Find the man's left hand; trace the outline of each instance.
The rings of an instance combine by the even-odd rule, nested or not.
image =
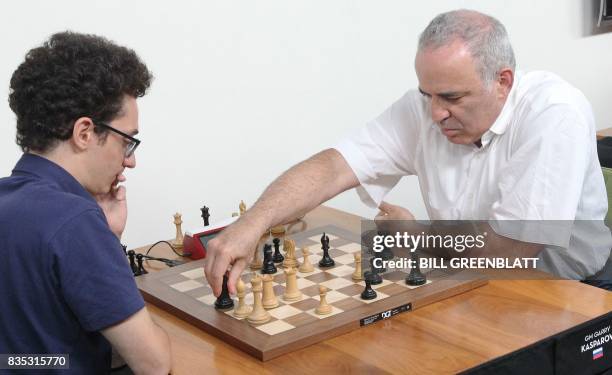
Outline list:
[[[415,220],[414,216],[409,210],[397,205],[393,205],[383,201],[379,207],[379,213],[375,216],[375,221],[390,220]]]
[[[109,226],[112,232],[120,239],[125,228],[127,217],[127,211],[126,188],[118,184],[126,180],[122,173],[113,184],[109,192],[105,194],[100,194],[95,196],[96,201],[102,209],[106,217]]]

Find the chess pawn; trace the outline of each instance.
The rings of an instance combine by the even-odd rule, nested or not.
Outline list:
[[[252,312],[247,316],[247,321],[252,324],[261,324],[265,323],[271,319],[271,315],[265,310],[262,304],[262,279],[256,275],[251,281],[253,294],[254,294],[254,303]]]
[[[148,272],[144,267],[143,263],[144,259],[144,255],[139,253],[136,255],[137,263],[137,276],[145,274],[149,273]]]
[[[283,300],[290,302],[299,300],[302,296],[301,291],[297,288],[297,283],[296,268],[285,268],[286,284],[285,292],[283,296]]]
[[[369,300],[374,299],[377,297],[377,292],[372,289],[371,285],[372,285],[370,280],[367,276],[365,279],[365,288],[363,292],[361,294],[361,298],[365,300]]]
[[[289,239],[285,239],[283,244],[283,248],[286,252],[284,261],[283,262],[283,267],[286,268],[291,268],[298,267],[298,263],[296,259],[295,248],[295,243],[293,240]]]
[[[245,285],[241,278],[239,278],[236,287],[237,294],[238,300],[238,306],[234,310],[233,315],[238,318],[244,318],[248,316],[252,311],[252,307],[245,304],[245,299],[246,293],[245,289]]]
[[[426,276],[420,271],[419,260],[418,254],[414,251],[415,252],[411,252],[411,262],[413,265],[408,276],[406,277],[405,281],[407,285],[413,286],[417,286],[424,285],[427,281]]]
[[[374,264],[376,259],[380,259],[381,258],[372,257],[370,260],[370,271],[366,272],[364,275],[365,279],[369,279],[372,285],[376,285],[380,284],[384,281],[383,280],[379,273],[380,271],[381,273],[380,268],[375,266]]]
[[[265,309],[271,309],[279,306],[279,304],[273,289],[273,276],[269,274],[262,275],[263,285],[263,291],[262,304]]]
[[[175,239],[172,244],[175,250],[182,250],[184,246],[183,243],[183,235],[181,227],[182,222],[181,215],[179,212],[172,216],[174,216],[174,223],[176,227],[176,234]]]
[[[361,258],[361,253],[355,253],[354,256],[355,266],[355,270],[353,274],[352,275],[352,279],[358,281],[363,279],[362,271]]]
[[[215,302],[215,308],[219,310],[228,310],[234,307],[234,302],[230,296],[227,283],[228,283],[228,276],[226,273],[223,277],[222,289],[221,293]]]
[[[239,206],[239,215],[242,216],[246,211],[246,206],[244,202],[244,201],[241,200]]]
[[[251,270],[257,270],[261,269],[263,264],[261,259],[260,256],[260,252],[257,246],[256,246],[252,261],[251,262],[249,266]]]
[[[280,238],[273,238],[274,249],[273,262],[276,263],[280,263],[284,261],[284,256],[281,254],[280,249]]]
[[[320,285],[319,288],[320,302],[319,306],[315,309],[315,313],[320,315],[324,315],[328,314],[332,312],[332,306],[327,303],[326,298],[327,291],[328,289],[324,286]]]
[[[302,273],[310,273],[314,271],[314,267],[313,266],[310,262],[308,257],[310,256],[309,249],[305,246],[302,250],[303,258],[303,262],[301,266],[300,264],[299,271]]]
[[[136,258],[136,254],[134,250],[130,250],[127,252],[130,265],[130,267],[134,276],[136,276],[138,272],[138,267],[135,260]]]
[[[264,244],[264,258],[261,273],[264,274],[274,274],[278,271],[274,263],[272,255],[272,249],[270,245],[268,244]]]

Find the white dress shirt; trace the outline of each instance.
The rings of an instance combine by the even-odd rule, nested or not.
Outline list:
[[[560,276],[579,279],[592,275],[601,269],[609,256],[612,240],[609,229],[602,224],[608,205],[604,181],[597,157],[594,119],[590,105],[582,93],[557,76],[547,72],[516,73],[513,86],[500,115],[481,139],[482,147],[454,144],[447,140],[431,117],[430,101],[415,90],[409,91],[379,116],[335,147],[344,157],[362,184],[357,190],[363,202],[376,208],[403,176],[417,175],[430,220],[537,220],[541,223],[552,220],[599,220],[592,223],[592,230],[580,237],[582,231],[575,228],[560,236],[558,230],[547,236],[538,231],[536,236],[524,232],[508,236],[519,240],[547,245],[540,255],[539,268]],[[593,233],[603,236],[593,241]]]

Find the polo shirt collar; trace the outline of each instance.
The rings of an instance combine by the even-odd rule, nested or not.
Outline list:
[[[44,180],[49,181],[58,186],[62,190],[77,195],[95,202],[93,196],[66,170],[57,164],[43,157],[34,154],[24,153],[12,171],[12,175],[23,174],[27,174],[36,176]]]

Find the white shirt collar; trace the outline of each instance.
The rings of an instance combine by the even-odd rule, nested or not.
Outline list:
[[[517,90],[516,88],[523,73],[518,71],[515,74],[515,78],[511,89],[500,113],[489,129],[481,138],[482,148],[489,144],[492,138],[496,135],[500,135],[504,134],[508,127],[516,106],[516,94]]]

